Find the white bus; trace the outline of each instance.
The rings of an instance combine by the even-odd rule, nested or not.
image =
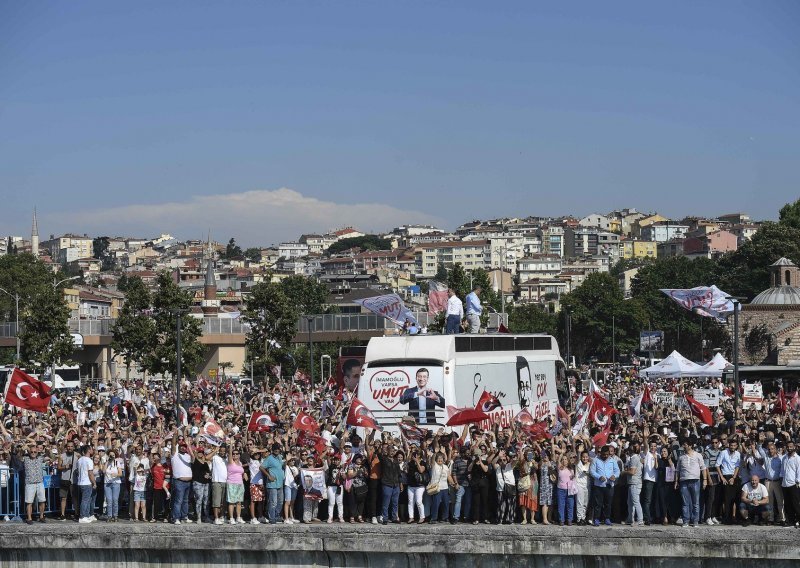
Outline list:
[[[405,416],[413,416],[420,426],[437,429],[448,422],[448,408],[474,408],[485,391],[495,395],[503,406],[489,411],[490,420],[480,425],[485,428],[494,423],[504,426],[512,424],[515,414],[526,407],[537,421],[556,414],[558,402],[557,381],[564,382],[565,366],[554,337],[547,335],[477,335],[458,335],[403,336],[371,338],[368,345],[357,396],[374,414],[381,426],[390,431],[398,431],[397,422]]]

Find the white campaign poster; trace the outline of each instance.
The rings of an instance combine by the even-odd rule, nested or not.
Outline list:
[[[673,406],[675,403],[675,394],[672,392],[660,391],[652,393],[652,397],[655,404],[663,406]]]
[[[446,420],[446,405],[453,403],[446,400],[443,382],[443,372],[441,366],[425,365],[381,367],[367,367],[359,388],[359,398],[383,426],[396,424],[398,420],[406,416],[413,416],[417,423],[423,425],[445,424]]]
[[[494,394],[499,400],[502,406],[489,412],[490,419],[480,425],[484,428],[496,423],[503,427],[512,425],[514,416],[523,408],[527,408],[535,420],[540,421],[556,414],[558,399],[555,383],[555,363],[551,361],[528,361],[525,357],[517,356],[516,362],[458,365],[455,376],[457,407],[474,407],[484,391]]]
[[[693,394],[693,398],[698,402],[709,407],[719,407],[719,393],[718,389],[711,389],[694,389]]]
[[[763,402],[763,389],[760,382],[743,384],[742,407],[744,409],[754,408],[758,410],[761,410]]]

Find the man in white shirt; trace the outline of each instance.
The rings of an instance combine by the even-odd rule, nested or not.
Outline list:
[[[190,440],[185,440],[181,437],[179,445],[179,435],[177,426],[173,432],[171,452],[172,481],[173,491],[172,516],[174,525],[181,524],[181,520],[187,523],[191,523],[188,514],[188,503],[192,480],[192,472],[191,465],[194,458]]]
[[[797,527],[800,527],[800,457],[796,452],[796,444],[792,441],[788,441],[786,448],[787,452],[783,462],[783,475],[782,488],[784,495],[784,505],[787,523],[793,524]]]
[[[226,491],[227,475],[227,465],[226,458],[227,450],[225,446],[221,446],[214,451],[211,463],[211,469],[212,481],[211,494],[212,508],[214,516],[214,524],[224,524],[224,519],[219,515],[224,503]]]
[[[448,299],[446,315],[446,334],[456,334],[460,333],[460,325],[464,314],[462,301],[458,297],[453,289],[449,287],[448,292]]]
[[[657,444],[654,442],[650,442],[648,451],[642,455],[642,497],[641,502],[644,521],[645,525],[650,525],[652,517],[651,515],[653,491],[655,486],[657,475],[658,456],[657,451]]]
[[[93,449],[88,446],[84,446],[81,450],[81,456],[78,460],[77,467],[77,482],[81,495],[79,523],[90,523],[96,520],[93,514],[92,492],[96,487],[96,481],[94,475],[94,465],[92,457]]]
[[[751,518],[755,520],[758,517],[756,524],[760,524],[762,520],[770,513],[771,509],[769,502],[768,492],[765,486],[761,484],[758,475],[752,475],[749,482],[742,486],[741,501],[739,507],[744,526],[748,525]]]

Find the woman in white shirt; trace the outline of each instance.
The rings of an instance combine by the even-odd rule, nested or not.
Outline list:
[[[124,459],[118,456],[116,450],[112,449],[109,450],[107,461],[101,467],[104,477],[104,486],[105,498],[107,505],[107,522],[117,522],[119,510],[119,498],[121,486],[121,481],[124,475]]]
[[[589,499],[590,473],[589,473],[591,465],[588,452],[583,451],[580,456],[580,461],[576,464],[575,475],[575,482],[577,489],[576,501],[577,505],[577,524],[586,524],[586,512]]]
[[[298,485],[297,481],[300,471],[296,464],[297,460],[294,456],[289,456],[286,462],[284,473],[284,515],[285,523],[290,524],[300,522],[294,518],[294,504],[298,490]]]
[[[437,452],[434,457],[433,463],[430,464],[431,475],[430,478],[430,484],[438,484],[438,492],[433,495],[430,520],[431,525],[439,521],[439,509],[443,504],[444,510],[442,521],[447,521],[449,517],[449,494],[450,472],[450,464],[445,463],[445,454],[441,452]]]

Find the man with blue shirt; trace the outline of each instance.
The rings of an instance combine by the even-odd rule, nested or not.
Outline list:
[[[733,523],[735,501],[738,495],[738,476],[741,463],[741,457],[738,451],[738,443],[734,440],[729,440],[728,447],[720,453],[717,459],[717,472],[720,477],[723,490],[723,497],[721,514],[725,523],[729,524]]]
[[[283,506],[284,496],[284,476],[285,464],[281,454],[283,449],[280,443],[273,443],[270,455],[262,461],[260,470],[265,479],[266,485],[268,509],[268,520],[270,524],[276,524],[278,521],[278,517]]]
[[[481,286],[476,286],[466,297],[466,318],[469,325],[469,333],[479,333],[480,327],[480,319],[482,312],[482,305],[479,297],[482,291]]]
[[[765,470],[765,476],[763,480],[767,490],[772,513],[772,517],[771,521],[775,524],[780,524],[785,525],[784,504],[784,498],[782,489],[783,473],[783,463],[782,456],[779,455],[774,441],[770,441],[767,446],[767,451],[760,447],[759,450],[763,458],[763,466]]]
[[[594,526],[599,526],[603,521],[607,526],[612,526],[611,515],[611,507],[613,498],[614,486],[620,474],[620,470],[616,460],[609,457],[610,453],[609,446],[603,446],[599,457],[595,457],[590,468],[590,474],[593,479],[593,487],[594,509],[595,517],[593,522]]]

